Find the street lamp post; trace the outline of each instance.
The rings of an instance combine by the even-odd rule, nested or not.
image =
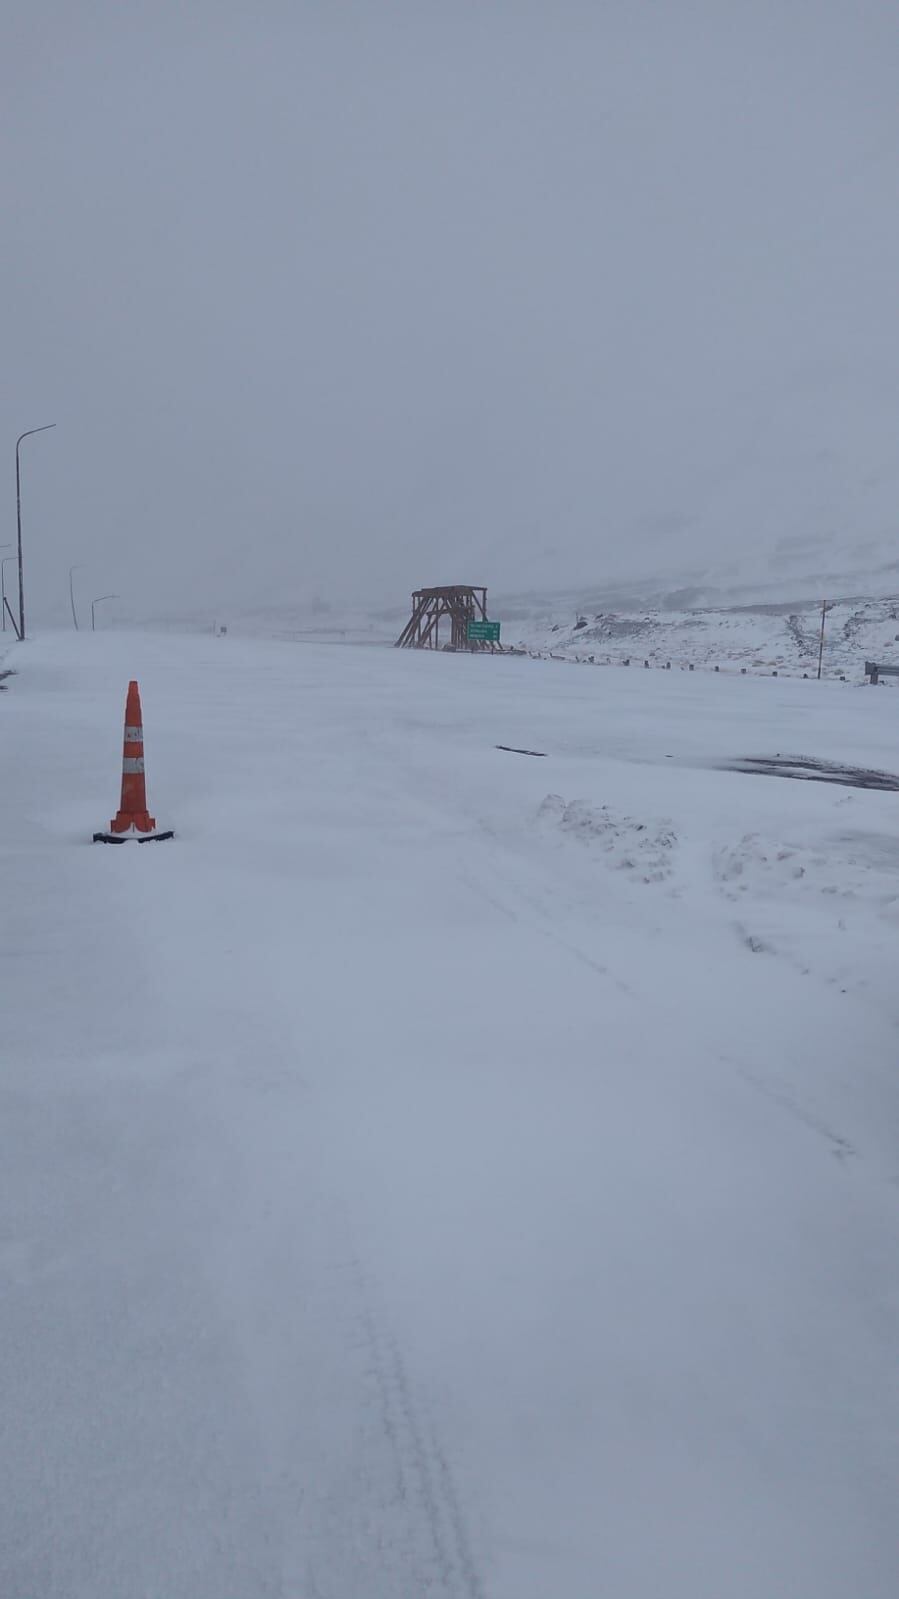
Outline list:
[[[2,609],[2,632],[6,631],[7,604],[5,588],[5,566],[10,563],[15,562],[17,558],[15,554],[0,559],[0,609]]]
[[[103,601],[119,598],[116,594],[107,594],[94,599],[91,604],[91,611],[92,631],[95,631],[95,606]]]
[[[23,567],[21,512],[21,494],[19,448],[24,439],[35,434],[55,428],[56,424],[48,424],[43,427],[27,430],[16,440],[16,473],[17,519],[18,567],[19,602],[19,639],[24,641],[25,633]]]
[[[75,630],[79,630],[79,626],[74,596],[73,585],[73,572],[81,567],[84,563],[76,563],[69,568],[69,579],[70,599],[73,621]]]

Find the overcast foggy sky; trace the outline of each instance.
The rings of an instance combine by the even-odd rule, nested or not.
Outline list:
[[[899,5],[829,0],[413,0],[106,3],[102,0],[1,0],[3,415],[6,514],[0,541],[15,538],[14,439],[25,428],[56,421],[57,430],[22,445],[28,593],[33,616],[66,614],[68,564],[84,561],[83,595],[116,589],[134,610],[362,596],[400,600],[419,582],[478,581],[503,589],[587,583],[715,558],[764,565],[767,548],[800,534],[875,544],[897,528],[899,425]]]

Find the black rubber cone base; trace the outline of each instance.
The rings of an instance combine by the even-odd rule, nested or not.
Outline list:
[[[97,832],[93,836],[93,842],[100,842],[112,844],[122,844],[135,841],[139,843],[158,841],[165,841],[173,839],[175,835],[173,830],[143,834],[132,833],[124,834],[118,834]]]

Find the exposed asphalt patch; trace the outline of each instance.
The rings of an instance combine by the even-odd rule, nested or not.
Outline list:
[[[515,753],[541,758],[545,758],[547,752],[542,752],[525,749],[521,749],[497,744],[496,749],[508,752]]]
[[[768,775],[799,780],[823,782],[862,789],[899,792],[899,775],[804,757],[784,756],[778,754],[773,756],[747,757],[723,763],[721,769],[756,775]]]

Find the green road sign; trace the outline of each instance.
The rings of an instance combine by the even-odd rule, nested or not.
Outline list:
[[[499,643],[501,623],[483,620],[469,620],[467,627],[467,637],[469,641],[482,641],[494,643]]]

